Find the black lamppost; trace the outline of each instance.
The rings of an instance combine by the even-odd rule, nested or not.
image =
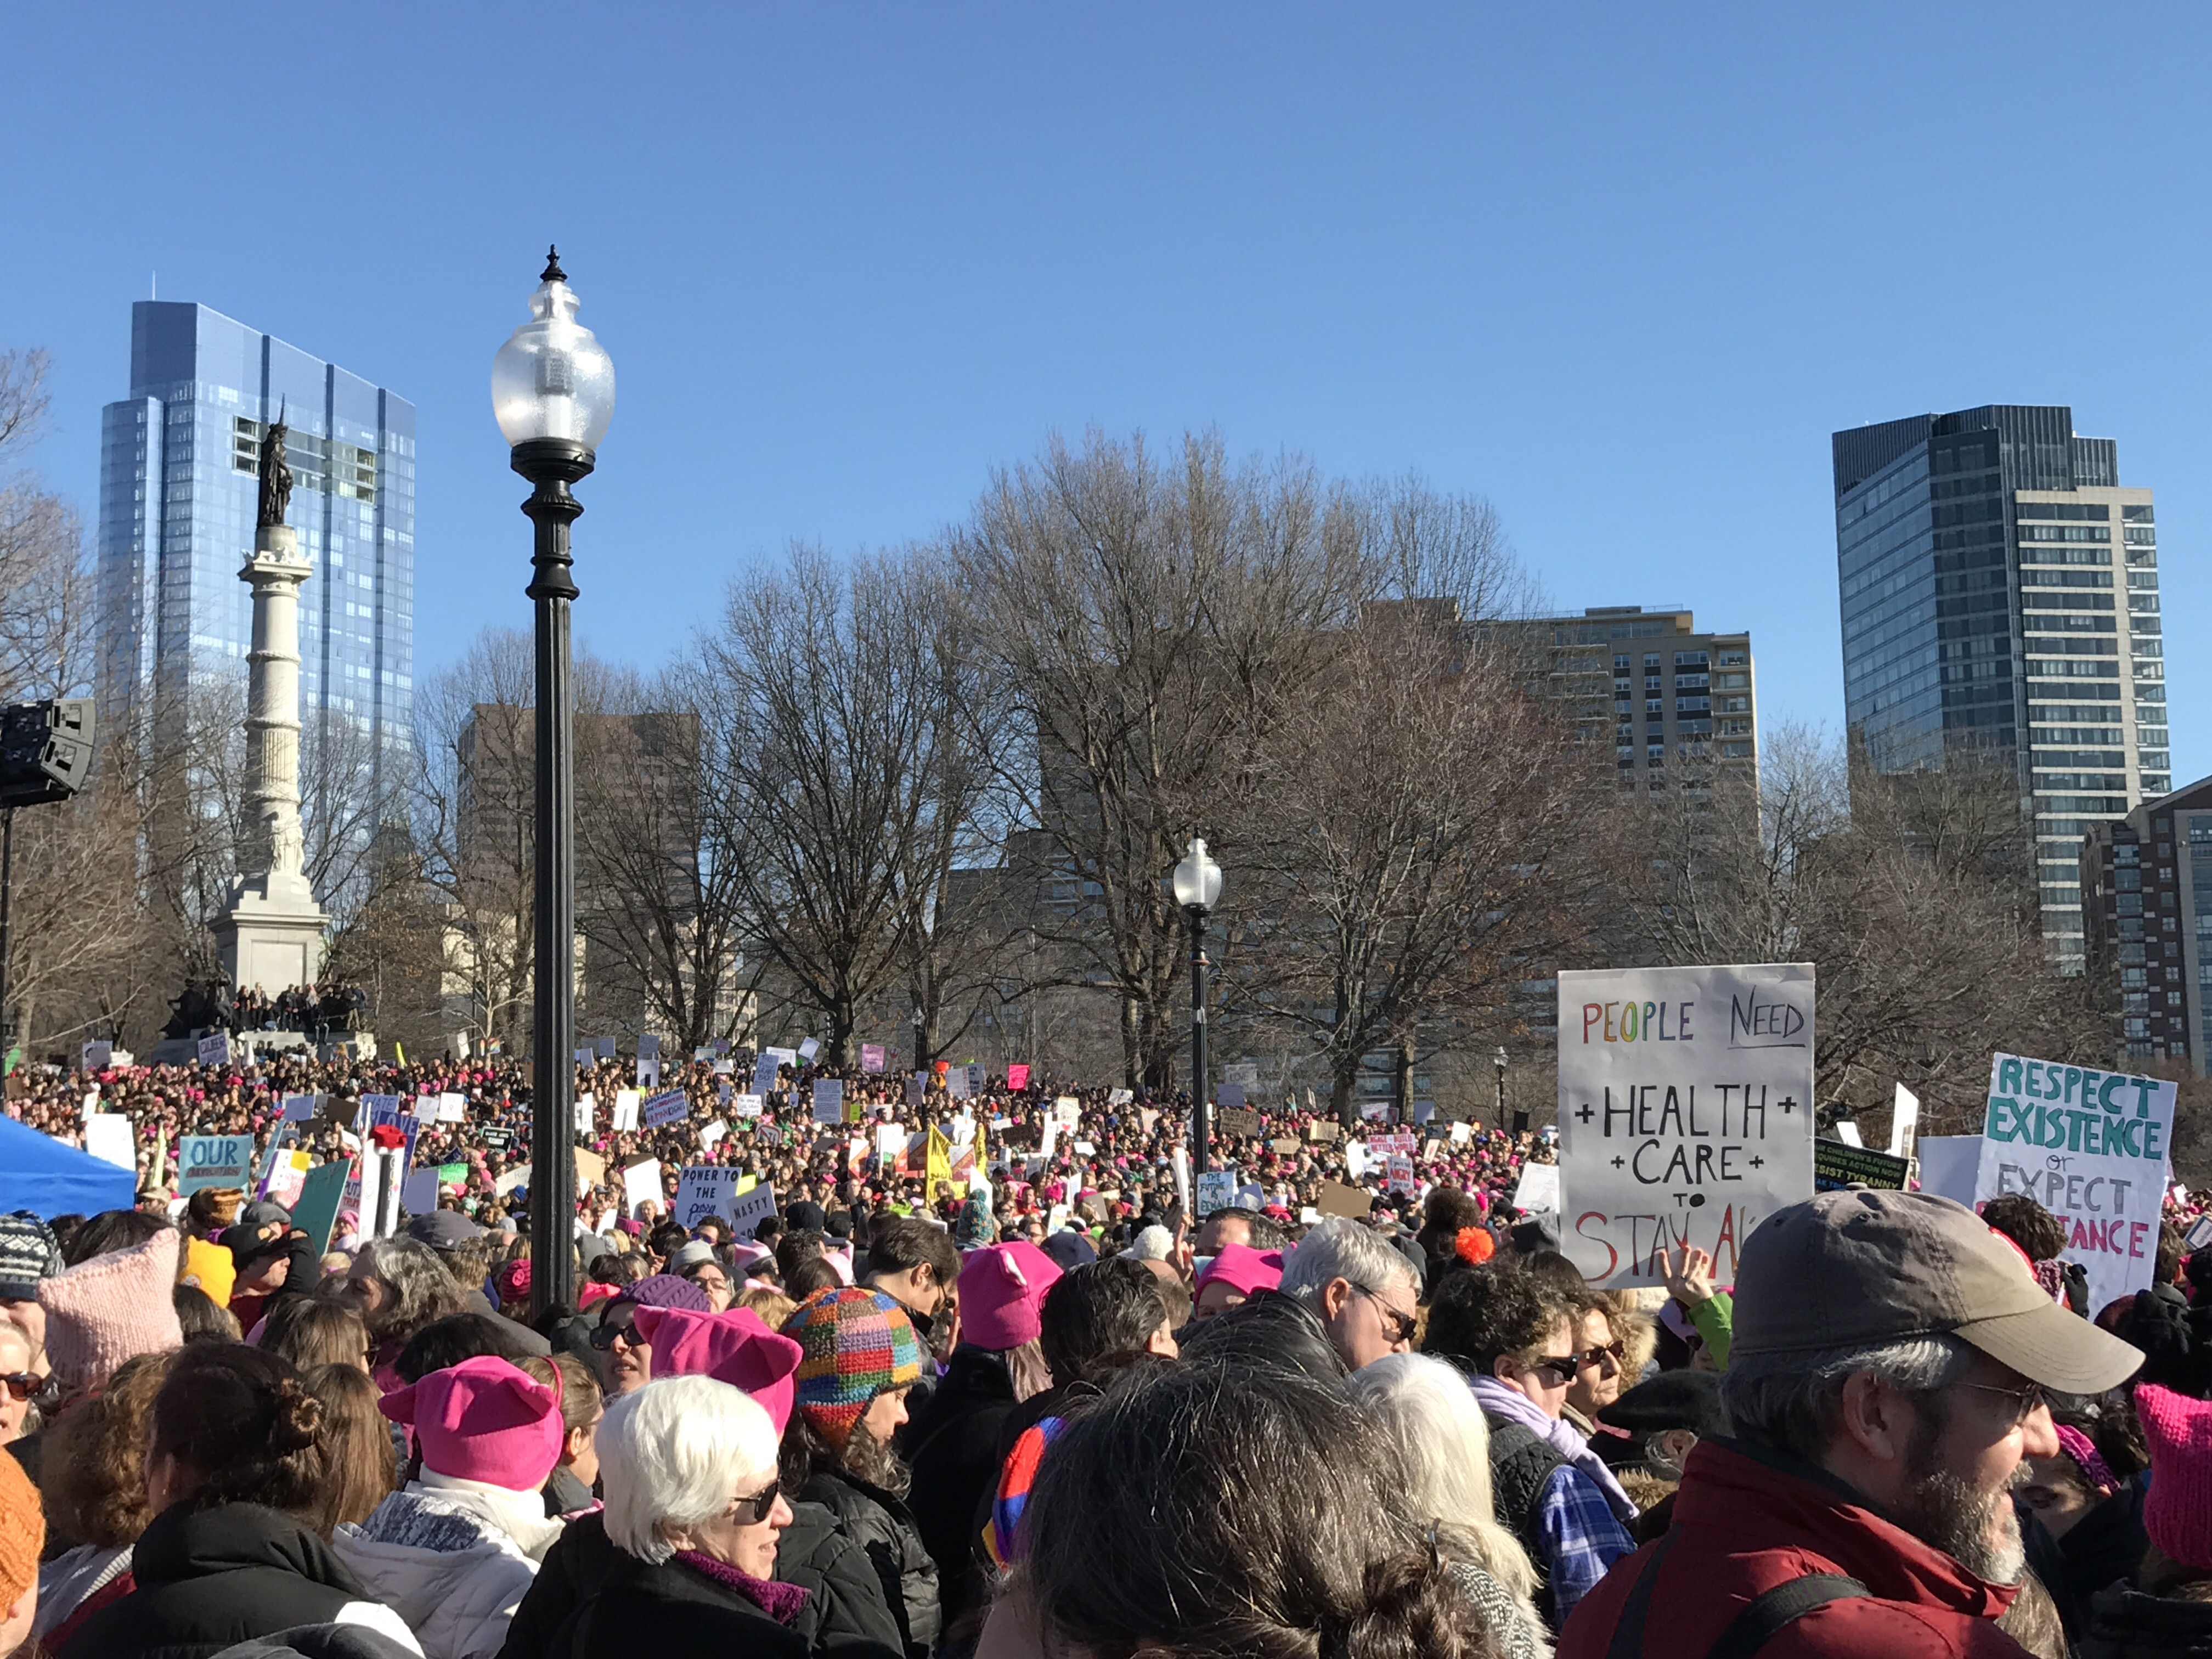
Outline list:
[[[1496,1107],[1497,1126],[1501,1131],[1507,1127],[1505,1100],[1505,1080],[1508,1060],[1507,1052],[1503,1046],[1495,1048],[1492,1059],[1496,1073]]]
[[[1210,1166],[1211,1110],[1207,1081],[1206,1000],[1207,963],[1204,949],[1205,918],[1218,901],[1223,881],[1222,869],[1209,858],[1203,838],[1193,838],[1185,856],[1174,869],[1172,880],[1175,899],[1189,921],[1192,997],[1192,1077],[1191,1157],[1194,1176],[1206,1172]]]
[[[590,473],[614,408],[615,384],[611,362],[590,331],[575,322],[579,304],[551,249],[539,286],[530,298],[532,318],[498,350],[491,374],[495,419],[512,448],[512,467],[534,486],[522,509],[535,525],[533,579],[526,592],[535,603],[535,855],[532,1165],[529,1199],[534,1258],[532,1313],[574,1305],[573,1225],[574,1216],[574,804],[570,684],[570,605],[579,592],[570,575],[569,526],[583,510],[569,487]]]

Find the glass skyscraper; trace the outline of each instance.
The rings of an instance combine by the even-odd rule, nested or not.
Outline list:
[[[1924,415],[1834,433],[1832,448],[1847,717],[1853,749],[1881,772],[1941,768],[1965,750],[2011,763],[2033,826],[2044,927],[2064,966],[2079,967],[2084,945],[2078,856],[2086,831],[2172,789],[2152,492],[2119,485],[2115,441],[2075,435],[2067,406],[1990,406],[1940,415]]]
[[[404,398],[199,304],[151,301],[133,304],[130,397],[104,408],[98,556],[103,702],[112,719],[160,708],[161,693],[218,675],[245,686],[252,623],[251,591],[238,574],[254,542],[261,442],[280,413],[288,425],[287,457],[295,483],[287,518],[315,573],[301,590],[299,617],[302,737],[309,743],[359,736],[331,752],[352,752],[371,775],[358,781],[380,793],[400,776],[396,760],[411,743],[416,410]]]

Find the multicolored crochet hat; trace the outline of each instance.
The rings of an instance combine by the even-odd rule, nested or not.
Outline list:
[[[811,1295],[787,1319],[781,1334],[798,1341],[803,1352],[796,1374],[796,1406],[806,1422],[834,1446],[842,1448],[854,1425],[879,1393],[914,1384],[921,1376],[923,1347],[903,1310],[886,1294],[861,1288],[830,1287]]]

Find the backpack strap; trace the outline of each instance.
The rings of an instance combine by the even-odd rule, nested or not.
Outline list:
[[[1607,1651],[1607,1659],[1641,1659],[1644,1644],[1644,1630],[1660,1567],[1677,1534],[1671,1530],[1661,1539],[1638,1572],[1623,1604]]]
[[[1751,1659],[1776,1635],[1805,1614],[1835,1601],[1868,1597],[1871,1593],[1861,1581],[1838,1574],[1814,1573],[1794,1579],[1763,1593],[1743,1608],[1709,1652],[1708,1659]]]

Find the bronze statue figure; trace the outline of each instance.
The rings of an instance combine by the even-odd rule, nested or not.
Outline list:
[[[282,410],[277,421],[268,427],[264,437],[259,459],[259,491],[258,527],[267,528],[283,525],[293,486],[293,476],[287,464],[285,451],[288,429]]]

